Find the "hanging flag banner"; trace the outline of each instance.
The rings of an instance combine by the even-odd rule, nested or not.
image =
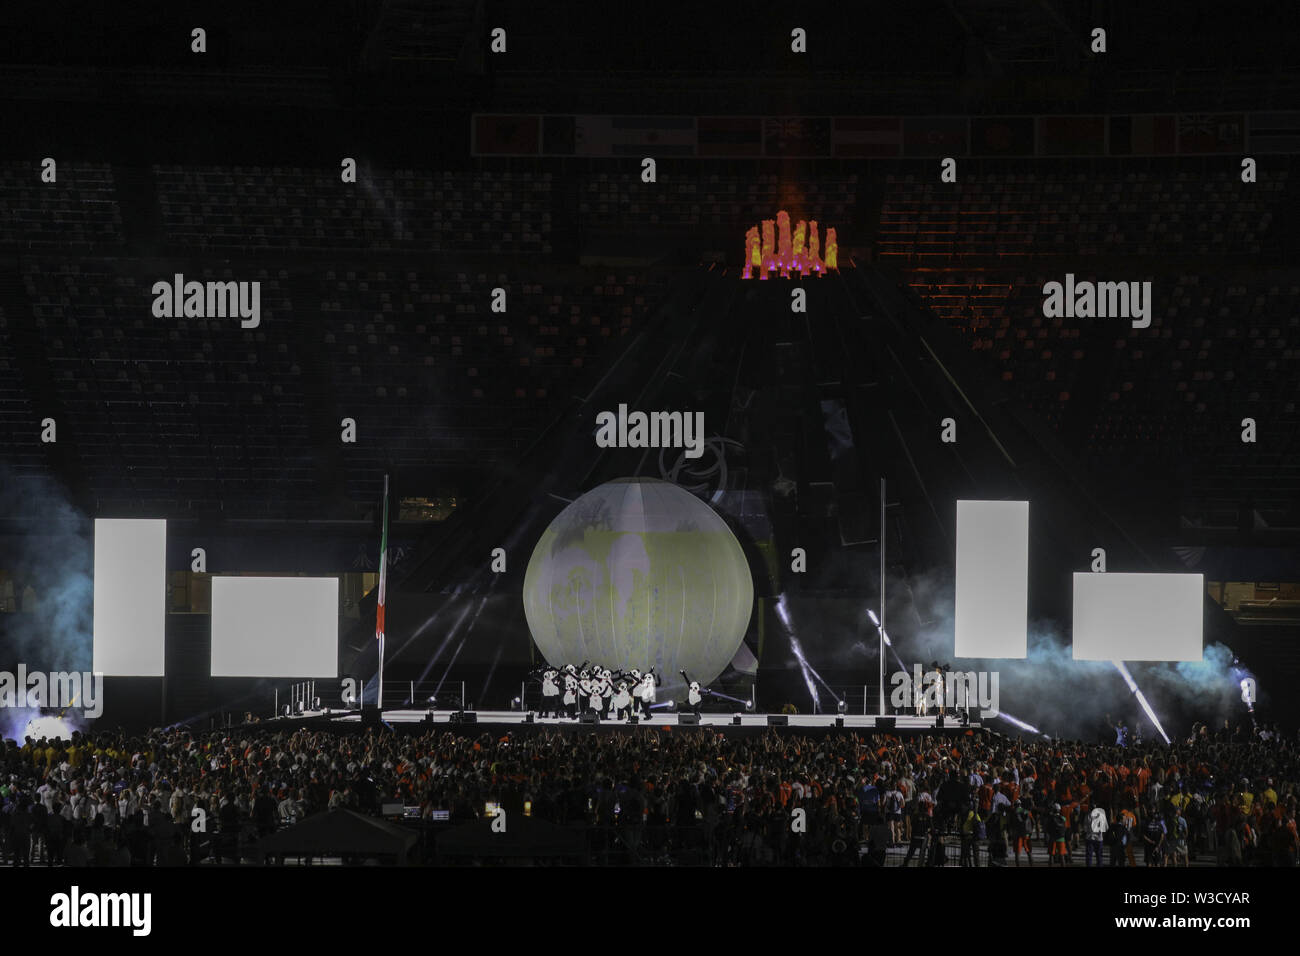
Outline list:
[[[900,117],[835,117],[833,121],[832,142],[832,154],[837,157],[889,157],[901,155],[902,147],[902,130]]]
[[[579,115],[575,117],[575,154],[582,156],[688,157],[695,155],[696,141],[695,118],[664,116],[613,116]]]

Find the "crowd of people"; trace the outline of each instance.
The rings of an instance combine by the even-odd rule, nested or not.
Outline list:
[[[0,744],[0,860],[15,865],[169,865],[245,857],[259,838],[323,810],[346,807],[369,814],[392,802],[415,808],[433,837],[421,842],[426,861],[437,861],[437,831],[484,819],[488,805],[586,833],[592,862],[734,865],[1069,865],[1082,846],[1086,865],[1296,865],[1296,806],[1300,775],[1300,740],[1265,727],[1235,734],[1200,727],[1171,745],[1114,746],[1072,741],[1010,739],[979,731],[909,737],[831,733],[818,737],[767,729],[757,736],[646,728],[602,733],[574,733],[541,726],[513,733],[431,730],[413,733],[260,727],[210,733],[173,729],[135,737],[113,733],[76,734],[71,741],[39,739]]]

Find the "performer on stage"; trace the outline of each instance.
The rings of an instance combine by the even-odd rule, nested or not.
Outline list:
[[[574,719],[578,716],[577,703],[577,695],[579,684],[577,677],[571,672],[564,675],[564,692],[562,700],[567,716]]]
[[[651,715],[651,708],[656,700],[656,687],[661,685],[662,681],[652,669],[643,675],[639,688],[640,713],[643,718],[648,719]]]
[[[687,706],[694,713],[697,718],[700,716],[701,710],[700,706],[704,695],[710,693],[707,689],[702,689],[698,681],[692,681],[684,670],[678,671],[687,682],[688,686],[687,691]]]
[[[607,713],[612,713],[613,683],[613,674],[610,669],[606,668],[601,671],[601,678],[599,684],[599,691],[602,698],[603,710]]]
[[[542,674],[542,698],[541,717],[559,716],[559,704],[560,688],[558,679],[560,673],[553,668],[549,667]]]
[[[592,691],[591,675],[585,664],[579,671],[578,679],[577,709],[580,714],[586,712],[588,707],[588,699]]]
[[[620,680],[616,691],[611,698],[611,711],[618,719],[626,720],[631,717],[633,710],[633,698],[628,688],[626,680]]]

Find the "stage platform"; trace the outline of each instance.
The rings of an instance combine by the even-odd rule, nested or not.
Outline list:
[[[656,712],[652,718],[635,724],[617,719],[608,719],[585,723],[571,718],[544,718],[517,711],[480,710],[471,713],[476,724],[487,726],[525,725],[582,728],[648,728],[690,726],[726,728],[759,728],[771,725],[810,729],[842,727],[847,730],[864,730],[869,732],[884,729],[913,732],[938,729],[938,716],[899,715],[882,718],[877,715],[843,714],[778,715],[741,713],[737,725],[734,713],[701,713],[698,724],[684,724],[681,712]],[[382,721],[390,725],[429,724],[430,711],[426,709],[393,709],[383,711]],[[342,713],[307,712],[291,718],[279,718],[287,722],[324,719],[334,723],[360,723],[361,715],[354,711]],[[432,725],[466,726],[458,711],[438,710],[432,712]],[[979,729],[982,725],[976,716],[966,725],[950,714],[945,720],[943,731]],[[784,723],[772,724],[773,716]]]

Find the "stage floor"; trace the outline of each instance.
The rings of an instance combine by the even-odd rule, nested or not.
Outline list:
[[[882,720],[891,721],[892,728],[900,730],[924,730],[937,728],[938,716],[899,715],[883,718],[877,715],[829,714],[810,715],[784,715],[785,725],[789,727],[861,729],[871,731],[880,727]],[[610,719],[584,724],[577,720],[566,718],[543,718],[533,715],[532,725],[575,727],[634,727],[695,726],[683,723],[681,713],[657,713],[650,719],[636,724]],[[769,714],[741,714],[739,726],[735,722],[735,715],[723,713],[702,713],[698,726],[733,727],[763,727],[769,724]],[[527,714],[516,711],[492,711],[480,710],[474,712],[476,723],[486,725],[518,725],[528,723]],[[430,712],[425,709],[395,709],[383,711],[382,720],[390,724],[424,723]],[[945,721],[944,730],[976,729],[981,726],[979,719],[973,717],[969,724],[963,726],[956,717],[948,716]],[[453,719],[459,712],[448,710],[433,711],[433,723],[465,725]],[[329,716],[336,722],[359,722],[361,718],[358,712]],[[299,720],[327,715],[309,712],[287,720]]]

